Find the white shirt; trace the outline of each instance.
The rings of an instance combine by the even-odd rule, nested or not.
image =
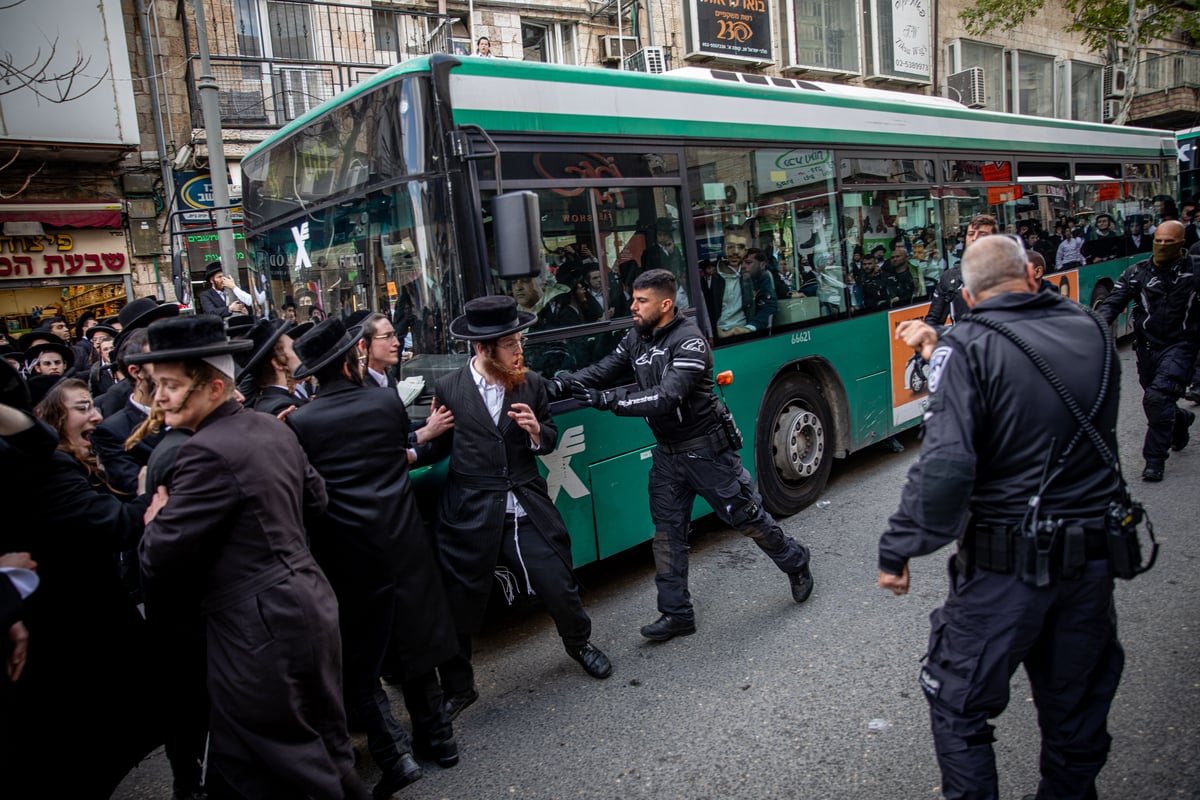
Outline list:
[[[486,378],[475,368],[475,358],[473,357],[469,364],[472,379],[480,393],[482,399],[494,423],[498,426],[503,408],[505,389],[500,383],[489,383]],[[513,491],[508,491],[506,499],[506,514],[511,514],[518,517],[526,515]]]
[[[367,369],[368,375],[381,387],[387,388],[387,376],[379,372],[368,366]]]

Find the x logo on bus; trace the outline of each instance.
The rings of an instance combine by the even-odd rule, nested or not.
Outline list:
[[[295,263],[296,269],[307,268],[311,268],[312,265],[306,250],[305,242],[309,241],[309,222],[303,222],[300,226],[291,228],[291,232],[297,248]]]

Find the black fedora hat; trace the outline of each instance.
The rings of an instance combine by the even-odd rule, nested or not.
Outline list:
[[[537,317],[532,313],[518,310],[514,298],[504,295],[492,295],[469,300],[465,306],[465,313],[452,321],[450,325],[451,335],[459,339],[470,341],[493,340],[526,328],[533,324]]]
[[[95,334],[100,333],[105,333],[114,339],[120,334],[117,330],[109,325],[101,323],[91,327],[86,331],[84,335],[89,341],[93,340]]]
[[[253,316],[244,314],[231,314],[224,319],[226,329],[230,338],[240,338],[248,334],[255,325],[255,321]]]
[[[294,340],[298,340],[314,328],[316,324],[313,320],[308,321],[293,325],[285,333]]]
[[[35,407],[40,403],[55,385],[67,378],[65,376],[53,375],[44,375],[38,374],[30,377],[27,382],[31,405]]]
[[[32,404],[28,387],[20,372],[10,364],[4,354],[0,352],[0,403],[23,411],[32,411]]]
[[[361,325],[347,329],[341,319],[333,318],[321,322],[295,342],[294,349],[301,363],[293,373],[293,377],[298,380],[308,377],[336,360],[357,344],[362,335]]]
[[[48,330],[39,328],[30,331],[20,336],[16,341],[17,348],[23,351],[27,351],[30,347],[34,346],[34,342],[41,341],[62,343],[62,339]]]
[[[213,276],[224,271],[220,261],[215,261],[208,265],[205,270],[205,281],[210,281]]]
[[[124,333],[132,329],[148,326],[151,322],[163,318],[177,316],[179,312],[178,306],[172,303],[159,303],[152,297],[142,297],[131,302],[122,307],[118,314],[118,320],[122,327],[120,332]]]
[[[126,337],[134,330],[147,327],[156,320],[178,316],[179,312],[178,306],[172,303],[159,304],[153,297],[143,297],[130,302],[120,309],[118,316],[118,320],[122,327],[114,342],[114,349],[118,350]]]
[[[253,343],[254,347],[241,366],[242,372],[249,373],[270,356],[277,342],[290,328],[285,320],[264,320],[260,321],[251,328],[245,339]]]
[[[37,360],[42,353],[47,352],[56,352],[62,357],[64,364],[64,372],[72,368],[74,364],[75,356],[73,349],[59,342],[43,342],[30,347],[25,353],[25,359],[27,364],[31,364]]]
[[[129,364],[159,363],[200,359],[213,356],[232,354],[253,348],[253,343],[247,340],[231,340],[227,337],[224,325],[220,318],[212,315],[197,315],[160,320],[148,327],[149,352],[132,353],[125,356],[125,362]]]

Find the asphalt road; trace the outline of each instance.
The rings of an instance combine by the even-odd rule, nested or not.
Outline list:
[[[902,436],[906,453],[865,452],[837,464],[823,502],[784,522],[785,529],[812,549],[816,591],[803,607],[791,602],[786,579],[748,540],[708,524],[694,539],[690,583],[698,614],[698,634],[655,645],[640,638],[638,628],[656,618],[651,554],[645,546],[581,571],[596,643],[614,659],[614,676],[595,682],[565,655],[548,617],[539,613],[504,613],[478,642],[475,662],[481,699],[455,723],[463,761],[451,770],[428,766],[425,778],[396,795],[409,800],[482,798],[653,798],[660,800],[799,798],[934,800],[941,796],[924,699],[915,681],[928,636],[928,615],[946,593],[945,551],[912,563],[912,592],[902,599],[876,588],[876,541],[920,445],[914,431]],[[1098,787],[1105,800],[1200,797],[1200,651],[1197,646],[1196,512],[1200,510],[1200,425],[1196,445],[1170,458],[1165,483],[1150,486],[1137,480],[1144,427],[1131,350],[1124,346],[1120,451],[1135,492],[1152,514],[1163,549],[1156,569],[1132,582],[1117,581],[1117,604],[1127,665],[1109,722],[1114,746]],[[1018,671],[1009,709],[997,722],[997,755],[1003,798],[1018,798],[1036,788],[1039,733],[1027,681]],[[169,798],[169,769],[161,750],[127,778],[116,798]],[[366,764],[362,775],[372,783],[378,774]]]

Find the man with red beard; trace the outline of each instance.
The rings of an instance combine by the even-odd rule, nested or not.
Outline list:
[[[435,535],[447,592],[460,640],[460,654],[439,669],[451,718],[478,698],[470,660],[470,635],[480,630],[498,563],[511,575],[507,597],[517,590],[538,595],[554,620],[567,652],[592,678],[606,679],[613,669],[608,657],[590,642],[591,621],[584,610],[572,567],[569,535],[538,470],[535,456],[553,451],[557,438],[542,377],[524,368],[522,331],[535,323],[536,315],[519,310],[511,296],[489,296],[468,301],[464,314],[450,324],[452,336],[472,343],[474,357],[461,369],[437,381],[435,396],[454,416],[454,427],[426,445],[435,459],[450,454],[449,475],[442,495]]]

